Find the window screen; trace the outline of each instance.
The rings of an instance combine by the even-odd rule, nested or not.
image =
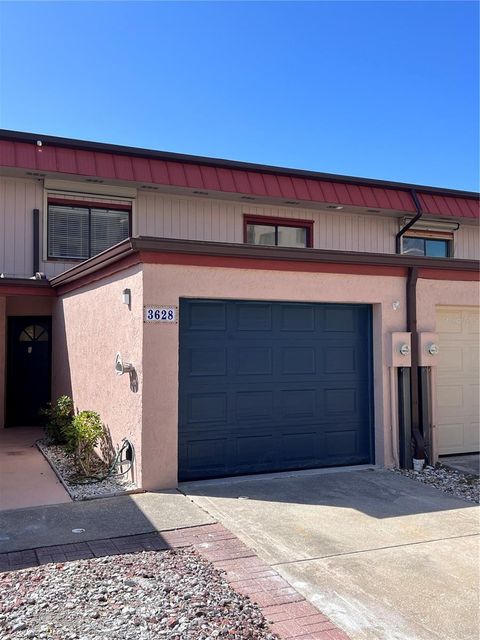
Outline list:
[[[125,210],[107,209],[92,207],[70,206],[50,204],[48,208],[48,256],[58,258],[70,258],[83,260],[93,256],[126,239],[129,235],[129,212]]]

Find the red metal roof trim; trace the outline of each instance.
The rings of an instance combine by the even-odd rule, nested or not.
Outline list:
[[[378,186],[353,184],[345,181],[306,178],[276,174],[272,171],[236,169],[184,162],[141,157],[45,145],[39,148],[34,143],[0,140],[0,166],[25,169],[37,172],[53,172],[98,178],[140,182],[208,191],[213,191],[296,201],[327,203],[376,209],[387,209],[414,214],[415,208],[408,190]],[[478,219],[480,215],[478,198],[426,193],[419,191],[420,200],[425,213],[437,216]]]

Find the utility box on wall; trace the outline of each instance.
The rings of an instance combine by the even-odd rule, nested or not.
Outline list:
[[[423,332],[418,335],[419,357],[419,366],[426,367],[435,366],[438,364],[439,358],[438,333]]]
[[[411,367],[411,333],[407,332],[393,332],[390,336],[391,340],[388,351],[388,366],[393,367]]]

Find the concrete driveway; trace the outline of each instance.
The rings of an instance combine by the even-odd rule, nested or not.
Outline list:
[[[478,608],[479,567],[479,512],[477,506],[448,496],[438,490],[388,471],[363,470],[334,473],[323,472],[183,484],[181,488],[193,501],[225,525],[269,563],[299,591],[355,640],[478,640],[479,629]]]

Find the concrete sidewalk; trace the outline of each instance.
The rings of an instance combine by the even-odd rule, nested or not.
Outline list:
[[[162,492],[138,494],[86,501],[11,510],[0,512],[0,553],[9,552],[70,543],[78,543],[112,537],[122,537],[160,531],[164,531],[214,523],[215,519],[190,501],[187,497],[175,490]],[[73,529],[85,529],[80,533],[74,533]]]
[[[0,511],[6,509],[12,509],[71,502],[70,497],[41,453],[35,445],[36,440],[44,436],[43,429],[32,427],[20,427],[16,428],[0,429]]]

